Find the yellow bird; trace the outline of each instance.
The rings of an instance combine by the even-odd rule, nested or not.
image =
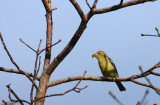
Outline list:
[[[98,52],[95,53],[97,54],[93,54],[92,57],[96,57],[99,63],[99,66],[104,77],[119,78],[117,70],[115,65],[111,59],[111,58],[108,57],[106,53],[102,51],[98,51]],[[126,89],[125,88],[120,81],[116,81],[116,83],[120,91],[125,91]]]

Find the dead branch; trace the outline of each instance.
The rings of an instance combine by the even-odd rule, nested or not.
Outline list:
[[[79,15],[81,18],[82,20],[84,15],[84,14],[81,8],[77,2],[75,1],[77,0],[70,0],[70,1],[73,5],[77,11]]]
[[[7,102],[4,100],[1,101],[5,104],[3,105],[7,105]]]
[[[36,52],[36,50],[34,49],[26,43],[20,38],[20,41],[33,51]]]
[[[50,74],[50,76],[55,69],[61,62],[70,52],[74,47],[78,41],[82,34],[86,28],[86,26],[87,22],[85,21],[81,21],[81,23],[79,27],[74,35],[70,41],[66,46],[60,53],[55,59],[54,57],[54,59],[47,69],[46,71],[48,75],[49,74]]]
[[[43,3],[46,10],[46,20],[47,24],[46,37],[46,44],[45,57],[44,62],[43,69],[40,80],[39,85],[39,89],[40,90],[36,91],[36,94],[35,99],[37,99],[46,95],[47,89],[48,88],[47,85],[48,82],[51,74],[48,74],[46,71],[46,70],[49,66],[50,65],[51,53],[51,47],[50,47],[52,44],[52,32],[53,27],[52,14],[52,10],[53,10],[51,6],[51,0],[42,0]],[[43,105],[45,100],[46,99],[42,99],[40,100],[35,102],[35,105]]]
[[[38,69],[36,73],[36,76],[37,76],[38,73],[40,69],[41,61],[41,56],[39,56],[39,62]],[[36,77],[35,77],[35,78],[36,78]]]
[[[142,74],[149,84],[151,88],[152,86],[153,88],[156,92],[159,96],[160,95],[159,90],[154,88],[153,84],[152,84],[148,78],[146,76],[143,71],[142,66],[139,66],[139,68]]]
[[[19,67],[13,59],[6,46],[1,33],[0,32],[0,36],[3,46],[9,57],[11,62],[15,65],[18,70],[20,70],[20,68]]]
[[[38,53],[40,49],[40,44],[41,46],[42,39],[40,39],[40,40],[37,51],[36,52],[36,57],[34,70],[34,74],[33,81],[30,94],[31,105],[33,104],[33,95],[34,85],[33,82],[34,84],[36,79],[35,78],[37,74],[37,67],[39,54]]]
[[[91,10],[91,7],[88,1],[89,0],[86,0],[87,7],[88,6]]]
[[[47,49],[56,45],[63,40],[61,40],[60,38],[60,40],[50,46],[47,47],[41,50],[40,50],[38,54],[40,54]]]
[[[160,36],[160,35],[159,31],[157,27],[155,27],[155,31],[156,30],[158,35]]]
[[[49,4],[47,0],[42,0],[44,6],[46,10],[46,12],[52,12],[52,11],[57,9],[57,7],[51,8],[50,3]]]
[[[8,50],[6,46],[1,33],[0,32],[0,37],[5,50],[7,53],[11,61],[21,73],[22,73],[33,83],[37,90],[37,88],[38,88],[36,84],[34,83],[33,82],[33,81],[29,75],[25,72],[21,70],[19,66],[16,64]]]
[[[144,34],[141,34],[141,36],[149,36],[160,37],[160,35],[159,31],[157,27],[155,27],[156,32],[157,30],[157,35]]]
[[[160,92],[160,89],[152,85],[140,82],[135,80],[134,77],[134,75],[132,79],[131,77],[131,81],[139,85],[140,85],[151,88],[156,91],[156,93],[160,95],[159,90]]]
[[[118,81],[132,81],[133,83],[134,79],[136,79],[144,77],[144,75],[147,76],[153,73],[151,72],[155,69],[160,67],[160,62],[159,62],[152,67],[146,71],[142,74],[143,73],[135,75],[134,75],[130,77],[126,78],[109,78],[101,77],[87,76],[82,77],[84,76],[78,76],[70,77],[66,78],[53,81],[49,83],[48,82],[48,87],[50,87],[61,84],[61,83],[65,83],[73,81],[79,80],[83,79],[81,80],[85,80],[100,81],[107,81],[111,82],[115,81],[113,82]],[[147,85],[147,87],[150,87],[150,85]],[[147,84],[143,85],[144,86]]]
[[[141,34],[141,36],[149,36],[160,37],[159,35],[155,35],[145,34]]]
[[[113,11],[126,7],[135,5],[140,4],[147,2],[153,2],[153,0],[132,0],[121,4],[121,6],[119,6],[119,4],[109,7],[98,9],[93,9],[94,14],[100,14],[109,12]]]
[[[152,0],[133,0],[123,3],[122,3],[123,1],[121,0],[121,6],[118,5],[120,4],[113,6],[100,9],[96,9],[96,7],[98,0],[95,0],[93,4],[92,8],[87,15],[85,14],[84,13],[82,9],[81,9],[79,5],[76,1],[77,0],[70,0],[70,1],[73,5],[77,11],[80,16],[82,20],[79,26],[79,27],[74,35],[70,41],[66,46],[59,54],[52,62],[49,66],[46,71],[47,73],[47,74],[51,75],[52,73],[55,69],[61,62],[70,52],[76,44],[84,31],[86,28],[86,26],[91,17],[95,14],[100,14],[109,12],[120,9],[126,7],[139,4],[150,1],[154,1]],[[86,2],[87,6],[89,4],[87,0]]]
[[[151,74],[158,76],[160,76],[160,73],[159,73],[152,71],[151,70]]]
[[[112,97],[119,105],[124,105],[119,101],[121,100],[117,100],[119,99],[111,92],[113,91],[109,91],[109,93]]]
[[[0,67],[0,71],[12,73],[20,74],[25,75],[23,73],[18,70],[14,69],[4,68],[5,67]],[[26,74],[33,78],[34,76],[34,74],[23,70],[25,73]],[[39,82],[40,79],[40,76],[36,75],[35,79],[36,78]]]
[[[72,91],[74,91],[78,93],[80,93],[80,91],[88,87],[86,84],[86,86],[82,88],[78,88],[78,85],[81,83],[82,79],[80,80],[79,81],[73,88],[66,91],[62,93],[56,94],[47,95],[43,97],[41,97],[37,99],[34,100],[33,102],[34,102],[41,99],[54,96],[61,96],[66,94]],[[88,71],[85,71],[82,77],[84,77],[87,72]]]
[[[25,100],[21,100],[18,96],[10,87],[11,84],[5,86],[8,88],[9,96],[10,101],[17,102],[18,102],[22,105],[24,105],[23,101],[24,102],[28,104],[29,104],[31,103]],[[11,93],[14,95],[17,100],[13,100],[11,97]]]

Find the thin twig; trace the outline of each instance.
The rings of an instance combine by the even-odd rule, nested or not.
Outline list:
[[[159,31],[157,27],[155,27],[155,31],[156,30],[158,35],[160,36],[160,35]]]
[[[6,46],[1,33],[0,32],[0,37],[4,48],[8,55],[11,61],[16,67],[19,71],[20,69],[20,67],[16,64],[8,50]]]
[[[156,32],[157,30],[157,35],[144,34],[141,34],[141,36],[149,36],[160,37],[160,35],[159,31],[157,27],[155,27]]]
[[[141,34],[141,36],[149,36],[160,37],[159,35],[153,35],[145,34]]]
[[[140,105],[143,105],[143,103],[149,93],[149,90],[147,89],[140,103]]]
[[[30,46],[26,43],[20,38],[20,41],[33,51],[36,52],[36,50],[35,50]]]
[[[109,93],[112,97],[119,105],[123,105],[112,92],[113,91],[109,91]]]
[[[150,87],[154,87],[152,83],[150,81],[146,76],[143,71],[142,66],[140,64],[139,68],[143,76],[147,81],[150,85]],[[152,89],[155,89],[156,93],[160,95],[160,91],[159,93],[160,90],[158,90],[154,88]]]
[[[7,89],[8,87],[9,95],[9,99],[14,102],[18,102],[22,105],[24,105],[23,101],[24,102],[28,104],[29,104],[31,103],[25,100],[21,100],[18,96],[10,87],[11,84],[6,85]],[[11,97],[11,93],[14,95],[17,100],[13,100]]]
[[[160,76],[160,73],[159,73],[152,71],[151,70],[151,74],[158,76]]]
[[[42,0],[44,6],[46,10],[46,12],[52,12],[52,11],[57,9],[57,7],[52,8],[49,4],[47,0]]]
[[[51,47],[56,45],[57,44],[63,40],[60,39],[59,41],[55,43],[50,46],[43,49],[39,51],[38,56],[40,54],[47,49]]]
[[[70,0],[70,1],[73,5],[77,11],[79,15],[81,18],[82,20],[84,15],[84,14],[81,8],[77,2],[75,1],[77,0]]]
[[[72,91],[74,91],[78,93],[80,93],[80,91],[88,87],[87,84],[85,87],[81,88],[77,88],[80,83],[81,83],[82,79],[80,80],[79,81],[73,88],[66,91],[62,93],[56,94],[47,95],[43,97],[41,97],[37,99],[33,100],[33,102],[34,102],[41,99],[54,96],[61,96],[66,94]],[[83,75],[83,78],[87,72],[86,70]]]
[[[33,81],[27,73],[21,70],[19,66],[16,64],[8,50],[6,46],[1,33],[0,32],[0,37],[5,50],[7,53],[11,61],[21,73],[23,73],[33,84]],[[36,88],[37,88],[36,84],[34,84]]]
[[[25,74],[19,71],[20,70],[6,68],[2,67],[0,67],[0,71],[12,73],[21,74],[25,75],[26,74],[30,76],[30,77],[34,77],[34,74],[23,70],[21,70],[25,72]],[[40,76],[37,75],[36,78],[39,82],[40,79]]]
[[[109,12],[121,9],[121,8],[125,8],[126,7],[135,5],[140,4],[147,2],[153,2],[153,0],[131,0],[123,3],[122,4],[120,7],[119,4],[112,6],[104,8],[96,9],[94,9],[94,12],[93,10],[94,14],[100,14]]]
[[[137,81],[134,79],[134,75],[131,79],[131,81],[139,85],[145,86],[151,88],[156,91],[157,94],[160,95],[159,90],[160,92],[160,89],[152,85],[151,85]]]
[[[5,104],[3,105],[7,105],[7,102],[4,100],[1,101]]]
[[[39,63],[38,68],[36,73],[36,77],[40,69],[41,61],[41,56],[39,56]]]
[[[86,0],[87,7],[88,6],[91,10],[91,7],[88,1],[89,0]]]
[[[139,69],[141,72],[143,76],[147,81],[151,86],[152,84],[148,78],[147,78],[142,69],[142,66],[140,64]]]
[[[73,77],[65,78],[53,81],[48,83],[48,87],[50,87],[64,83],[74,81],[81,80],[81,79],[85,80],[100,81],[108,81],[113,82],[113,78],[105,78],[101,77],[87,76],[81,77],[83,76],[75,76]],[[125,78],[115,78],[116,81],[119,81],[117,80],[122,81],[131,81],[132,77],[134,79],[136,79],[144,77],[142,74],[143,73],[139,74],[129,77]],[[151,72],[155,69],[160,67],[160,62],[157,63],[152,67],[146,71],[144,72],[145,76],[152,74]]]
[[[37,74],[37,68],[38,58],[39,54],[38,53],[40,49],[40,45],[41,45],[42,40],[41,38],[36,52],[36,58],[35,62],[34,73],[33,82],[32,84],[30,96],[31,104],[33,104],[33,96],[34,84],[33,83],[35,83],[36,78],[35,80],[35,78]]]

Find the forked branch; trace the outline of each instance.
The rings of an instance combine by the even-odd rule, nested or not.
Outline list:
[[[8,88],[9,96],[10,101],[17,102],[18,102],[22,105],[24,105],[23,101],[24,102],[28,104],[29,104],[31,103],[25,100],[21,100],[18,96],[10,87],[11,84],[5,86]],[[13,94],[16,99],[17,100],[13,100],[11,97],[11,92]]]
[[[144,34],[141,34],[141,36],[149,36],[160,37],[160,35],[159,31],[157,27],[155,27],[156,32],[157,30],[157,35]]]
[[[1,33],[0,34],[0,38],[4,47],[4,48],[8,55],[12,63],[15,65],[19,72],[20,72],[26,76],[34,85],[36,88],[37,89],[38,89],[37,85],[36,85],[28,74],[22,70],[20,68],[15,62],[12,57],[9,51],[6,46]]]
[[[80,93],[80,91],[88,87],[86,84],[86,86],[82,88],[78,88],[78,85],[81,83],[82,79],[80,80],[79,81],[73,88],[66,91],[62,93],[56,94],[47,95],[43,97],[41,97],[37,99],[34,100],[33,102],[34,102],[41,99],[54,96],[61,96],[66,94],[72,91],[74,91],[78,93]],[[83,75],[83,78],[87,72],[86,70]]]

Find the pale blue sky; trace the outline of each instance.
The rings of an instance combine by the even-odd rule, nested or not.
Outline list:
[[[96,59],[92,59],[91,55],[99,50],[105,51],[113,60],[118,70],[120,77],[128,77],[140,73],[138,66],[141,65],[145,71],[150,68],[160,60],[160,39],[157,37],[142,37],[141,34],[156,34],[155,27],[160,28],[160,16],[159,12],[160,8],[160,1],[156,1],[125,8],[105,14],[96,15],[92,17],[87,26],[87,27],[79,41],[75,47],[62,63],[60,64],[52,75],[50,81],[72,76],[83,75],[84,71],[87,70],[87,76],[102,76]],[[28,48],[18,40],[21,38],[36,50],[40,39],[43,39],[41,48],[45,48],[46,25],[45,10],[41,1],[42,0],[0,0],[0,31],[11,54],[16,62],[20,67],[20,68],[29,72],[33,72],[35,59],[35,53]],[[74,92],[69,93],[66,95],[57,97],[47,98],[45,104],[48,105],[98,105],[117,105],[117,104],[108,93],[111,90],[124,105],[134,105],[141,100],[147,88],[142,86],[137,85],[131,82],[123,82],[123,84],[127,90],[126,92],[120,92],[115,84],[116,83],[106,82],[84,81],[78,87],[82,87],[88,84],[88,88],[82,91],[78,94]],[[53,44],[62,38],[62,42],[52,48],[52,60],[66,46],[78,27],[80,22],[80,18],[74,7],[72,5],[68,0],[53,0],[52,6],[59,8],[55,11],[53,11]],[[0,101],[3,99],[8,101],[8,92],[5,86],[10,83],[13,90],[22,98],[29,100],[31,84],[24,76],[2,72],[0,72]],[[0,41],[0,67],[15,68],[8,57]],[[72,88],[78,82],[74,82],[70,83],[66,83],[55,87],[49,88],[47,94],[60,93]],[[146,100],[150,105],[155,103],[160,104],[160,97],[151,89],[149,89],[150,92]],[[120,0],[99,0],[97,8],[105,7],[117,4]],[[154,85],[160,88],[160,77],[150,76],[148,77]],[[84,0],[77,0],[85,13],[89,10]],[[44,60],[44,53],[42,53],[42,65]],[[144,79],[138,79],[139,81],[146,82]],[[41,65],[40,73],[41,73],[43,66]],[[94,0],[87,0],[91,3]]]

